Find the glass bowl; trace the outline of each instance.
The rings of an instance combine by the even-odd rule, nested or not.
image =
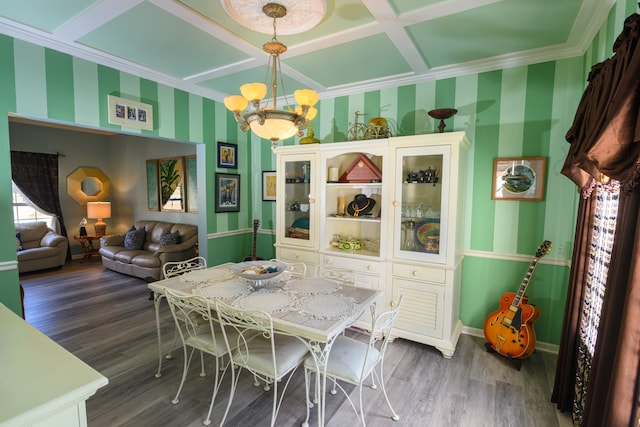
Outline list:
[[[266,261],[259,260],[255,261],[247,261],[235,264],[229,268],[233,273],[242,278],[253,281],[255,287],[261,287],[263,281],[273,278],[285,271],[287,267],[285,263],[274,261]]]

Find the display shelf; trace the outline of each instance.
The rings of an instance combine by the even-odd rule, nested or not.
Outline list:
[[[381,222],[381,218],[377,217],[373,218],[365,217],[360,217],[356,218],[348,216],[341,216],[343,217],[329,215],[326,218],[327,221],[335,221],[358,222],[370,222],[379,223]]]
[[[352,188],[356,189],[367,188],[377,188],[382,187],[382,182],[370,183],[342,183],[338,182],[336,183],[332,182],[328,182],[326,185],[327,190],[334,188]]]
[[[324,249],[323,252],[334,255],[346,256],[351,257],[379,257],[379,251],[373,251],[365,249],[356,250],[352,251],[342,250],[338,248],[332,247],[331,246]]]

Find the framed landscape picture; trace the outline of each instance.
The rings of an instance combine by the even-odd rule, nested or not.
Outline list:
[[[542,157],[498,158],[494,159],[493,175],[492,198],[494,200],[533,201],[541,201],[544,197],[544,187],[546,167],[546,158]]]
[[[240,209],[240,174],[215,173],[215,194],[216,198],[215,205],[215,212],[238,212]]]

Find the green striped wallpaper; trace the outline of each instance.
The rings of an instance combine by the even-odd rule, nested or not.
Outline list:
[[[356,112],[367,113],[362,122],[381,115],[387,119],[395,136],[436,132],[437,123],[425,114],[433,108],[456,107],[460,112],[448,121],[446,131],[466,131],[472,144],[468,169],[465,247],[467,251],[462,296],[462,320],[466,326],[481,327],[482,315],[503,291],[514,291],[526,269],[527,259],[544,238],[553,241],[554,247],[544,268],[544,284],[532,283],[531,297],[539,297],[544,314],[540,321],[539,340],[557,344],[571,251],[577,193],[572,184],[559,173],[568,147],[563,135],[570,126],[590,66],[610,55],[612,45],[625,17],[635,11],[635,2],[619,0],[582,57],[480,73],[320,100],[319,113],[314,122],[316,136],[324,143],[343,141]],[[207,233],[211,234],[250,228],[253,218],[260,218],[263,228],[273,229],[275,219],[274,203],[261,201],[262,171],[275,169],[275,159],[267,142],[239,131],[232,116],[221,103],[48,49],[0,35],[0,112],[77,124],[81,126],[120,129],[107,123],[106,98],[110,94],[153,104],[157,122],[153,131],[133,131],[138,133],[206,144],[206,175]],[[491,176],[494,157],[543,156],[548,157],[544,202],[491,201]],[[241,212],[216,215],[213,208],[217,141],[237,143],[240,157],[237,173],[241,174]],[[0,196],[0,235],[10,236],[13,230],[12,217],[6,214],[11,203],[9,193],[3,192]],[[17,278],[12,276],[9,280],[15,287],[0,287],[0,300],[16,308]],[[251,243],[242,236],[224,236],[225,247],[239,245],[238,253],[248,253]],[[7,189],[10,184],[9,155],[0,157],[0,185]],[[261,233],[258,246],[266,258],[273,254],[273,237]],[[8,124],[0,119],[0,148],[6,155],[9,145]],[[15,256],[10,244],[0,245],[0,260],[14,260]],[[216,260],[223,260],[227,254],[220,254],[217,242],[210,240],[207,248]],[[282,144],[296,144],[293,139]],[[502,271],[499,278],[491,276]]]

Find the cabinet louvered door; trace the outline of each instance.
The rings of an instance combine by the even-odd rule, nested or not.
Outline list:
[[[443,317],[441,314],[444,309],[444,287],[440,285],[429,284],[422,282],[397,278],[394,281],[394,292],[398,294],[398,298],[401,293],[404,297],[404,301],[398,317],[396,321],[396,328],[402,329],[404,337],[418,341],[423,341],[418,337],[428,336],[440,339],[443,335]],[[394,300],[398,300],[394,294]]]

